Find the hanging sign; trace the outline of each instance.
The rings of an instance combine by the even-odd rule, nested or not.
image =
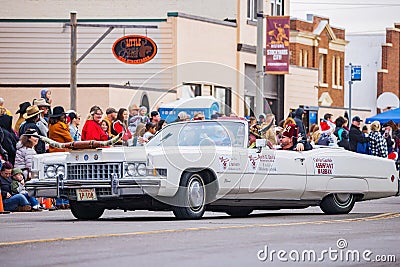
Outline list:
[[[289,44],[290,22],[290,16],[268,16],[266,30],[267,28],[266,39],[266,73],[275,74],[285,74],[289,72]]]
[[[157,47],[155,42],[151,39],[145,36],[135,35],[128,35],[122,37],[114,42],[112,49],[114,56],[119,60],[127,64],[142,64],[147,62],[151,60],[157,53]]]

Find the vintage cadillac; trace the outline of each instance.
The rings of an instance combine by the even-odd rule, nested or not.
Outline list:
[[[247,216],[254,210],[274,210],[286,208],[305,208],[311,206],[319,206],[325,214],[345,214],[350,212],[356,202],[393,196],[397,195],[399,190],[399,175],[393,160],[360,154],[333,147],[321,147],[302,152],[270,149],[269,146],[247,149],[249,133],[247,122],[240,120],[215,120],[213,121],[195,121],[170,124],[151,139],[145,146],[132,147],[114,146],[95,148],[102,145],[111,145],[93,142],[81,143],[69,143],[66,147],[75,148],[67,152],[37,155],[34,159],[32,174],[33,178],[25,185],[35,197],[56,197],[69,199],[72,213],[76,218],[89,220],[99,218],[106,209],[139,210],[158,210],[172,211],[178,219],[200,219],[206,210],[224,212],[232,216]],[[55,146],[61,146],[50,140],[45,140]]]

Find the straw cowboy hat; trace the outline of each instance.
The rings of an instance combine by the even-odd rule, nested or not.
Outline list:
[[[33,106],[29,106],[26,110],[26,113],[22,116],[26,119],[33,117],[43,112],[43,110],[39,110],[38,106],[36,105],[31,105]]]

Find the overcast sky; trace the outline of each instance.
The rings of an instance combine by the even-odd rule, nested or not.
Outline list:
[[[385,32],[385,28],[393,28],[395,23],[400,23],[400,0],[292,0],[290,10],[291,16],[299,19],[306,20],[306,14],[315,14],[330,18],[330,24],[337,27],[344,28],[347,33],[376,33]]]

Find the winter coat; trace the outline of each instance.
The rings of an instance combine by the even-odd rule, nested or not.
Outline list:
[[[2,199],[6,199],[7,193],[13,194],[12,193],[11,187],[12,179],[11,177],[5,178],[0,176],[0,180],[1,190]]]
[[[109,139],[108,135],[104,131],[98,123],[93,120],[87,120],[84,125],[82,131],[82,135],[81,139],[82,141],[91,140],[102,141],[106,141]]]
[[[366,143],[368,142],[368,138],[364,136],[362,132],[360,131],[359,127],[355,126],[356,125],[351,125],[350,129],[349,134],[350,150],[356,152],[357,148],[357,143]]]
[[[61,121],[58,121],[57,123],[49,125],[49,138],[57,142],[62,143],[67,143],[72,142],[74,141],[71,136],[69,130],[69,128],[67,124]],[[49,151],[50,153],[55,152],[65,152],[69,150],[67,149],[63,149],[55,148],[50,146]]]
[[[346,149],[346,150],[350,150],[349,133],[347,130],[342,127],[336,127],[335,132],[334,130],[334,135],[337,137],[338,141],[337,143],[339,147],[342,147]]]
[[[369,141],[370,148],[371,154],[372,155],[386,158],[388,155],[388,153],[386,141],[384,137],[377,131],[371,131],[368,137]]]
[[[122,138],[122,140],[126,141],[132,138],[132,135],[130,131],[125,126],[121,121],[117,120],[118,121],[114,121],[112,125],[113,131],[114,131],[116,135],[122,132],[124,132],[124,134]]]
[[[32,168],[32,164],[33,156],[37,154],[34,148],[30,148],[25,146],[23,146],[21,142],[18,142],[16,148],[17,148],[15,161],[14,168],[19,168],[22,170],[31,170]],[[24,171],[24,176],[27,177],[25,173]]]
[[[16,145],[18,141],[18,140],[13,131],[11,132],[3,128],[1,128],[1,134],[0,140],[2,148],[7,152],[8,157],[8,161],[14,164],[15,160],[16,150]]]

